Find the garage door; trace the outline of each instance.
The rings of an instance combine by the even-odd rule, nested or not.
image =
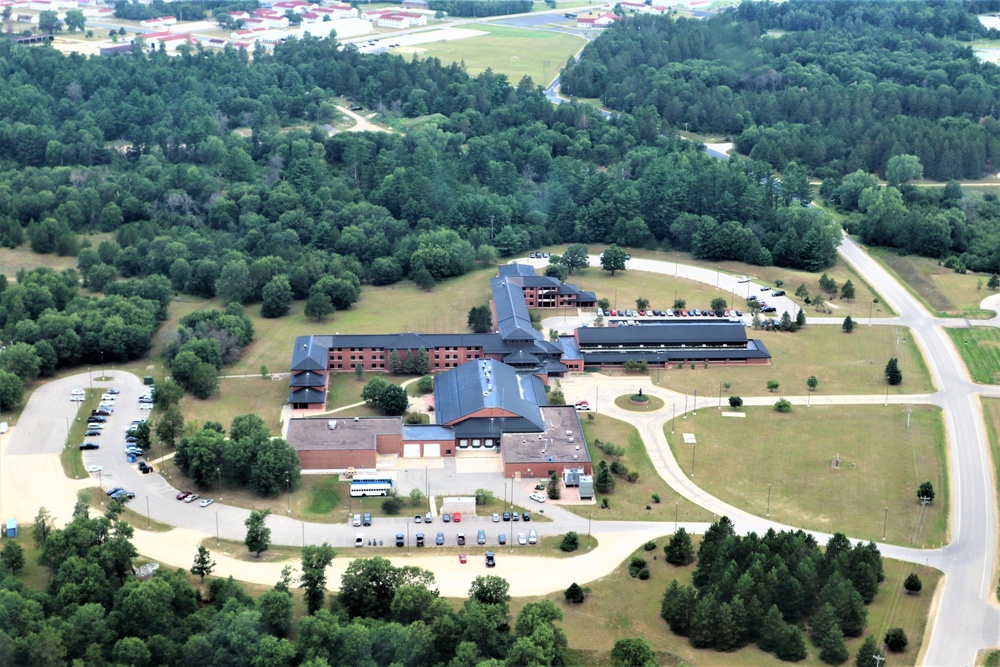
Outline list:
[[[424,457],[441,457],[440,444],[424,444]]]
[[[404,444],[404,449],[403,454],[404,458],[420,458],[421,454],[421,444]]]

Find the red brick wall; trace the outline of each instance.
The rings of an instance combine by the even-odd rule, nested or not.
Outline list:
[[[395,454],[399,456],[403,455],[402,436],[399,434],[389,434],[385,435],[376,435],[376,449],[379,454]]]
[[[561,480],[565,468],[584,468],[586,475],[592,474],[592,466],[590,462],[575,462],[562,462],[504,463],[504,477],[511,478],[519,471],[523,479],[528,479],[532,478],[544,480],[548,478],[551,470],[555,470]]]
[[[374,470],[376,466],[376,455],[375,450],[299,450],[298,452],[301,468],[305,470],[344,469],[351,467],[358,469],[364,467],[370,470]]]
[[[385,349],[364,348],[352,350],[348,348],[339,349],[334,348],[329,351],[328,367],[331,372],[346,372],[353,371],[356,364],[361,363],[366,371],[381,372],[388,372],[391,350]],[[452,348],[433,348],[427,351],[432,370],[443,370],[457,367],[471,360],[483,358],[483,350],[478,347],[456,347]],[[401,359],[405,359],[408,353],[417,354],[417,350],[400,350],[398,352]]]

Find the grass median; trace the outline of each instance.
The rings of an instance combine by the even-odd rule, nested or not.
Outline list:
[[[723,405],[730,395],[749,396],[766,394],[768,380],[779,381],[779,387],[775,394],[804,395],[808,392],[806,381],[811,376],[815,376],[819,383],[813,399],[826,395],[857,394],[885,394],[887,386],[884,377],[885,367],[890,357],[896,357],[903,376],[903,384],[888,387],[889,395],[929,393],[935,389],[922,354],[906,327],[859,326],[849,335],[836,325],[808,325],[796,333],[748,330],[748,336],[762,341],[772,355],[771,365],[709,365],[697,364],[650,371],[654,384],[679,392],[690,394],[697,390],[699,406],[718,406],[720,391]]]
[[[663,548],[670,536],[656,539],[657,549],[648,553],[641,548],[634,553],[649,562],[650,579],[643,581],[629,576],[627,559],[610,574],[589,584],[579,583],[590,591],[584,603],[578,605],[567,603],[562,592],[545,595],[564,613],[562,627],[567,636],[570,649],[568,664],[594,666],[610,664],[610,652],[618,638],[640,637],[646,640],[657,654],[657,665],[695,665],[729,667],[787,664],[751,645],[732,653],[694,649],[686,638],[672,634],[659,615],[663,592],[674,578],[681,584],[690,584],[694,566],[676,568],[663,561]],[[872,604],[868,608],[868,622],[865,634],[872,634],[879,638],[890,627],[902,627],[911,642],[904,654],[889,653],[885,666],[913,665],[926,635],[928,618],[935,590],[941,578],[941,571],[898,561],[883,559],[886,578]],[[923,583],[923,592],[912,597],[902,591],[902,581],[912,572],[917,573]],[[819,652],[806,638],[808,657],[797,665],[820,667]],[[845,642],[853,663],[853,657],[865,638],[848,638]],[[515,598],[511,604],[512,615],[516,615],[524,605],[537,598]]]
[[[973,382],[983,384],[1000,384],[1000,330],[990,327],[954,328],[945,328],[966,365]]]
[[[60,457],[64,472],[69,479],[83,479],[89,476],[83,463],[83,457],[80,448],[81,443],[92,440],[110,447],[110,442],[101,442],[100,436],[88,437],[83,434],[87,431],[88,419],[92,411],[98,407],[103,390],[99,389],[84,389],[85,395],[84,401],[78,403],[78,413],[70,423],[67,438]]]
[[[947,541],[949,501],[944,432],[940,409],[930,406],[799,406],[783,415],[768,407],[744,408],[745,419],[727,418],[715,410],[705,410],[685,421],[674,436],[665,428],[666,437],[682,469],[705,491],[744,511],[769,518],[780,523],[823,532],[842,532],[856,539],[882,541],[884,528],[887,542],[921,548],[939,547]],[[917,499],[917,487],[930,480],[937,496],[924,510]],[[683,442],[683,434],[692,433],[698,441],[693,446]],[[839,468],[832,464],[839,455]]]

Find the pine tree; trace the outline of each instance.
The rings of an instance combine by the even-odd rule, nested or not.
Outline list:
[[[890,358],[885,369],[885,375],[887,383],[894,386],[901,384],[903,378],[901,372],[898,367],[898,362],[896,358]]]
[[[797,662],[807,658],[807,651],[802,631],[797,626],[791,625],[786,626],[786,633],[781,645],[774,654],[781,660],[789,662]]]
[[[795,320],[796,323],[800,328],[806,325],[806,317],[803,309],[799,307]]]
[[[709,648],[715,646],[719,612],[719,606],[713,593],[708,593],[697,600],[691,622],[691,630],[689,640],[692,646],[696,648]]]
[[[837,617],[835,609],[831,604],[827,602],[821,606],[811,620],[810,625],[810,639],[815,646],[819,647],[823,639],[831,627],[837,624]]]
[[[841,298],[850,301],[855,298],[855,287],[851,280],[847,280],[841,287]]]
[[[403,374],[403,367],[398,350],[392,349],[390,353],[388,370],[390,374],[395,375]]]
[[[606,461],[601,460],[598,464],[594,481],[595,485],[595,490],[599,493],[605,494],[613,492],[615,488],[616,482]]]
[[[425,348],[420,348],[416,355],[413,366],[413,373],[419,375],[427,375],[430,371],[430,362],[428,353]]]
[[[715,647],[717,651],[726,652],[731,652],[736,650],[741,646],[740,633],[734,618],[732,607],[731,603],[724,603],[719,605],[713,632]]]
[[[585,599],[586,595],[583,589],[575,582],[570,585],[564,593],[565,599],[569,602],[575,604],[581,604]]]
[[[692,541],[690,536],[683,527],[680,527],[671,538],[668,544],[664,546],[665,559],[669,563],[676,566],[684,566],[694,562],[694,550]]]
[[[677,580],[673,580],[664,592],[661,604],[660,616],[669,626],[673,633],[682,636],[686,636],[690,634],[692,618],[696,601],[696,590],[690,586],[680,586]]]
[[[781,645],[787,632],[787,626],[777,606],[772,604],[765,617],[761,628],[757,644],[762,651],[775,653]]]
[[[919,593],[922,589],[922,583],[919,577],[916,573],[911,573],[904,582],[904,589],[910,593]]]
[[[1000,288],[1000,275],[993,273],[987,283],[987,288],[993,290]]]
[[[821,640],[820,645],[820,659],[830,665],[839,665],[848,660],[849,653],[844,643],[844,635],[840,628],[835,624],[829,628],[829,629]]]
[[[842,328],[845,333],[852,333],[855,327],[855,323],[849,314],[843,321]]]
[[[868,635],[857,652],[855,662],[856,667],[880,667],[882,655],[874,636]],[[880,660],[875,660],[877,656]]]
[[[209,575],[214,571],[216,563],[211,559],[209,550],[203,546],[199,546],[192,568],[190,570],[191,574],[200,577],[202,583],[204,582],[204,578]]]

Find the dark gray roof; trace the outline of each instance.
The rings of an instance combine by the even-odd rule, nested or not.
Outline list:
[[[319,370],[326,371],[328,363],[328,347],[322,344],[321,337],[313,336],[298,336],[296,340],[290,370],[294,371]]]
[[[545,430],[539,433],[520,434],[509,432],[504,435],[501,441],[501,452],[505,463],[537,463],[539,467],[535,476],[544,476],[548,469],[544,465],[554,463],[576,463],[583,464],[590,461],[589,455],[577,412],[573,406],[547,406],[542,408]]]
[[[537,273],[532,266],[524,264],[512,263],[514,264],[503,265],[499,267],[498,274],[500,277],[523,276],[533,276]]]
[[[444,372],[435,377],[434,392],[437,422],[444,425],[457,423],[480,411],[495,411],[497,418],[504,412],[514,414],[534,424],[537,430],[543,428],[539,406],[547,403],[542,382],[538,377],[528,374],[519,374],[510,366],[489,359],[469,362],[449,371]]]
[[[505,341],[518,340],[529,340],[542,338],[540,334],[532,325],[521,287],[503,278],[493,278],[491,282],[492,295],[497,317],[496,327]]]
[[[306,387],[295,388],[290,391],[288,403],[299,403],[316,404],[325,402],[325,390]]]
[[[581,349],[585,352],[590,348],[614,349],[624,346],[669,347],[685,345],[691,346],[746,345],[747,339],[745,328],[741,323],[725,321],[710,322],[653,324],[640,326],[596,327],[588,327],[577,329],[577,335]]]
[[[325,387],[326,383],[326,379],[325,374],[313,371],[307,371],[291,375],[289,386],[293,388],[300,387]]]
[[[402,431],[402,419],[398,417],[376,417],[374,418],[340,418],[336,419],[322,418],[296,418],[289,421],[287,441],[295,450],[372,450],[376,448],[376,436],[381,435],[400,435]]]
[[[517,364],[533,364],[537,365],[539,361],[538,357],[522,349],[507,355],[504,358],[504,363],[512,365]]]

